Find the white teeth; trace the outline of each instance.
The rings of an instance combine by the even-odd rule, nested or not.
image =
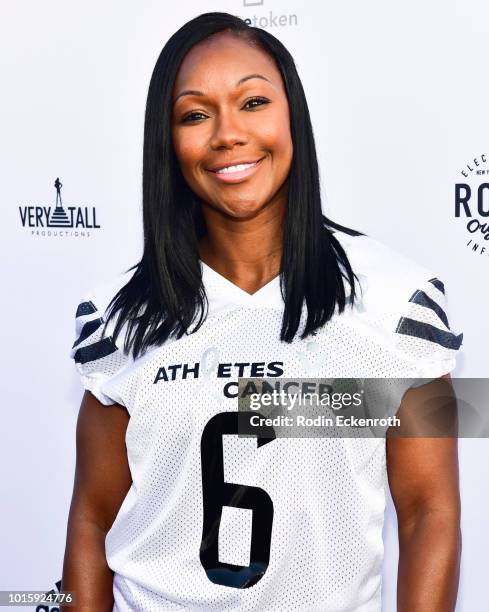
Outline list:
[[[242,164],[231,166],[226,167],[216,171],[216,173],[230,173],[244,170],[253,166],[257,164],[257,162],[253,162],[255,163],[246,164]]]

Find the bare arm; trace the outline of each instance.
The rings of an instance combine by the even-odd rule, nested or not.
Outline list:
[[[127,459],[125,437],[129,416],[126,409],[119,405],[106,406],[101,403],[87,390],[83,397],[78,417],[76,435],[76,466],[73,493],[68,520],[66,546],[63,566],[62,589],[74,591],[77,605],[60,607],[65,612],[93,611],[111,612],[113,607],[113,573],[107,564],[105,553],[105,538],[118,512],[132,481]]]
[[[399,612],[451,612],[455,609],[458,587],[461,546],[460,515],[461,511],[458,478],[457,437],[421,437],[403,438],[387,438],[387,465],[390,488],[398,518],[399,556],[397,602]],[[398,414],[402,420],[403,416],[415,411],[416,403],[424,398],[423,394],[429,393],[428,384],[425,390],[411,389],[405,395]],[[436,385],[435,381],[429,385]]]

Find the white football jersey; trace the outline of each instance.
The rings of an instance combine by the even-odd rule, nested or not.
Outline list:
[[[107,338],[100,337],[106,305],[133,272],[125,273],[85,295],[76,312],[76,338],[71,354],[84,386],[106,405],[121,403],[131,415],[125,441],[133,482],[106,538],[106,558],[114,574],[114,612],[181,610],[376,612],[381,611],[382,533],[387,487],[385,438],[276,438],[260,444],[256,438],[237,436],[238,377],[331,378],[437,377],[451,371],[463,337],[449,328],[444,285],[434,274],[372,238],[336,233],[360,282],[362,297],[356,306],[336,314],[318,333],[303,340],[299,338],[305,316],[292,344],[279,341],[284,306],[278,277],[250,295],[201,261],[210,312],[198,332],[170,340],[136,360],[122,353],[123,332],[114,344],[109,326]]]

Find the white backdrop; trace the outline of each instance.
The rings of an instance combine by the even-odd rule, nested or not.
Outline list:
[[[477,208],[476,191],[489,167],[489,128],[486,115],[489,6],[485,0],[412,0],[408,4],[390,0],[303,2],[292,0],[181,2],[177,5],[159,0],[50,1],[18,0],[3,5],[0,27],[2,103],[1,121],[2,283],[2,360],[3,434],[0,449],[1,506],[0,589],[49,590],[60,579],[75,462],[75,430],[82,389],[68,354],[74,339],[74,312],[84,290],[133,264],[139,258],[142,243],[141,202],[142,133],[146,93],[154,63],[167,38],[188,19],[208,10],[224,10],[250,19],[279,37],[294,55],[309,101],[320,162],[325,211],[331,218],[364,231],[431,268],[446,283],[452,328],[464,332],[463,354],[453,376],[488,377],[487,361],[489,241],[465,228],[469,219],[454,216],[454,185],[460,181],[472,185],[471,211],[475,219],[485,222]],[[489,458],[489,440],[460,440],[461,483],[463,508],[463,558],[458,612],[477,612],[489,606],[485,586],[489,542],[486,525],[489,497],[485,466]],[[397,562],[396,519],[390,503],[385,524],[384,610],[394,611]],[[96,227],[49,230],[43,226],[43,208],[56,206],[55,178],[61,178],[63,206]],[[488,192],[481,208],[489,209]]]

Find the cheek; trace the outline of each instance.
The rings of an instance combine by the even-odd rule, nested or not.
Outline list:
[[[179,134],[178,132],[173,134],[173,143],[174,151],[183,173],[187,174],[191,172],[193,167],[197,163],[201,156],[200,148],[197,140],[193,139],[187,135]]]
[[[182,168],[183,169],[188,170],[193,163],[195,158],[195,150],[191,143],[187,141],[187,142],[178,144],[174,147],[177,158]]]
[[[275,159],[281,163],[289,163],[292,155],[292,141],[290,129],[290,121],[288,113],[284,112],[277,120],[267,126],[262,132],[262,143],[273,152]]]
[[[287,129],[280,130],[279,139],[279,145],[282,156],[284,159],[284,161],[289,161],[292,156],[293,145],[290,131],[287,123]]]
[[[283,180],[288,173],[289,173],[292,161],[293,151],[293,146],[290,133],[287,129],[281,129],[276,135],[272,152],[273,159],[272,163],[275,168],[276,180]]]

